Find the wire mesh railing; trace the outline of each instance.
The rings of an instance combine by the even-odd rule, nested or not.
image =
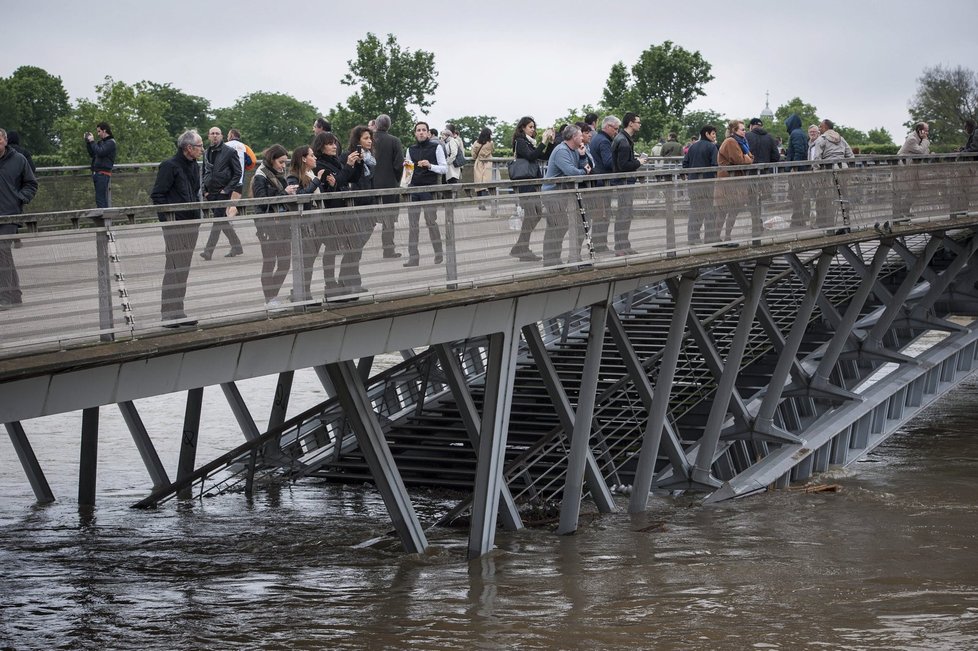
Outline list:
[[[207,326],[325,309],[337,301],[374,301],[488,285],[596,267],[623,265],[669,256],[697,255],[724,244],[746,246],[810,238],[841,229],[871,229],[898,220],[932,220],[975,211],[978,194],[974,189],[978,163],[950,156],[923,158],[921,164],[899,165],[900,159],[859,160],[854,166],[770,175],[759,165],[743,170],[759,174],[732,178],[682,180],[683,169],[629,173],[626,185],[599,186],[611,177],[567,178],[570,188],[538,193],[542,180],[481,185],[438,185],[431,201],[415,201],[417,189],[369,192],[375,201],[393,195],[399,203],[323,208],[317,199],[239,200],[238,205],[249,213],[229,220],[213,218],[183,221],[158,221],[158,214],[206,210],[226,203],[143,206],[0,217],[2,223],[20,222],[26,227],[20,234],[0,236],[0,246],[8,249],[18,276],[24,303],[0,312],[0,357],[145,336],[186,317]],[[237,231],[245,254],[225,258],[220,248],[211,260],[202,259],[204,236],[226,221]],[[394,245],[402,258],[387,257],[380,233],[384,222],[395,222]],[[329,198],[350,204],[367,196],[361,193],[339,193]],[[184,305],[168,313],[163,294],[179,297]],[[520,233],[529,234],[528,255],[519,249]],[[416,256],[417,266],[403,266]]]

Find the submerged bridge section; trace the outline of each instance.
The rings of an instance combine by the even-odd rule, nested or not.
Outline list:
[[[287,313],[252,307],[256,261],[233,259],[214,269],[193,263],[187,301],[204,326],[166,335],[150,306],[160,289],[149,268],[161,256],[160,225],[141,222],[141,209],[122,209],[93,228],[56,229],[57,216],[40,216],[38,233],[20,236],[37,264],[22,266],[26,302],[64,292],[58,302],[102,315],[95,328],[51,314],[28,327],[16,310],[0,314],[3,325],[0,413],[39,501],[54,499],[31,450],[31,417],[82,409],[80,503],[95,502],[95,446],[99,405],[119,405],[148,469],[153,489],[140,505],[312,477],[377,483],[405,550],[424,550],[426,527],[467,515],[470,523],[469,551],[473,556],[491,550],[497,519],[508,529],[521,528],[527,507],[551,506],[560,511],[559,533],[574,532],[585,498],[605,513],[625,505],[614,493],[625,486],[630,512],[643,511],[651,491],[698,492],[710,503],[804,480],[831,466],[852,463],[973,371],[978,348],[974,177],[975,163],[951,158],[908,165],[896,160],[862,161],[860,166],[723,180],[683,181],[672,172],[635,174],[640,183],[621,189],[573,188],[553,194],[584,235],[581,257],[556,268],[532,267],[509,258],[512,195],[466,198],[467,186],[456,189],[458,197],[432,202],[445,226],[446,264],[405,271],[367,244],[364,283],[376,289],[353,302],[296,301]],[[138,416],[137,399],[175,391],[187,392],[183,445],[175,478],[169,478]],[[733,237],[735,246],[696,245],[688,237],[690,202],[703,188],[747,197]],[[245,438],[242,446],[200,466],[195,456],[203,386],[221,385]],[[619,206],[626,191],[636,210],[631,242],[639,254],[620,257],[595,253],[586,244],[596,205]],[[234,383],[239,379],[280,374],[268,431],[260,432]],[[103,245],[109,270],[88,292],[61,288],[57,256],[70,267]],[[325,390],[322,405],[286,419],[293,370],[315,367]],[[433,522],[422,522],[412,508],[411,491],[419,485],[459,489],[459,504]],[[404,363],[372,374],[373,354],[400,350]],[[294,207],[294,234],[301,234],[303,221],[337,213]],[[800,189],[810,216],[808,223],[791,223]]]

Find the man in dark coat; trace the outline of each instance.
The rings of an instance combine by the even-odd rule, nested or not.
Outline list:
[[[198,321],[188,318],[183,310],[187,279],[198,236],[200,209],[190,209],[173,213],[159,212],[159,220],[163,222],[178,222],[162,226],[165,245],[165,269],[162,283],[161,302],[161,315],[164,327],[194,326]],[[194,131],[187,131],[177,139],[177,154],[161,163],[151,195],[152,202],[157,205],[191,203],[200,201],[201,183],[200,165],[196,162],[203,152],[202,138]]]
[[[401,176],[403,171],[404,151],[403,146],[399,139],[389,134],[391,119],[387,114],[381,114],[374,120],[375,130],[373,137],[373,155],[377,162],[374,171],[374,189],[390,189],[399,187]],[[395,205],[381,213],[383,258],[398,258],[402,255],[395,250],[394,233],[399,210]],[[381,197],[382,204],[396,204],[399,196],[392,194]]]
[[[220,128],[213,127],[208,132],[209,146],[204,156],[203,189],[204,199],[208,201],[233,201],[241,198],[243,173],[238,151],[223,142],[223,134]],[[234,257],[243,253],[241,242],[233,227],[229,221],[214,221],[207,242],[200,256],[206,260],[210,260],[222,232],[227,236],[231,249],[224,257]],[[237,207],[231,206],[226,208],[213,208],[214,217],[233,217],[237,215]]]
[[[109,187],[117,151],[117,147],[109,123],[101,122],[96,126],[98,141],[89,131],[84,134],[88,153],[92,160],[91,167],[97,208],[110,208],[110,198]]]
[[[633,138],[639,131],[641,127],[641,118],[637,114],[629,112],[624,114],[621,124],[621,129],[614,139],[612,145],[612,155],[614,172],[632,172],[638,170],[644,162],[644,158],[640,159],[635,155]],[[634,196],[632,190],[622,187],[618,195],[618,207],[615,216],[614,238],[615,242],[615,256],[631,255],[637,253],[631,246],[629,238],[631,221],[632,221]],[[635,183],[635,179],[622,179],[613,182],[613,185],[630,185]]]
[[[720,241],[720,232],[715,213],[713,201],[714,186],[713,182],[699,181],[703,179],[715,179],[715,172],[694,172],[687,175],[689,180],[698,182],[687,184],[690,201],[687,229],[688,242],[691,247],[703,242],[710,243]],[[682,163],[683,169],[718,167],[718,152],[716,126],[706,125],[700,129],[700,139],[691,145],[685,154]],[[699,235],[703,229],[703,241]]]
[[[31,201],[36,194],[38,183],[25,157],[8,146],[6,130],[0,129],[0,215],[20,215],[23,211],[23,206]],[[12,252],[13,239],[0,239],[0,310],[5,310],[22,305],[22,294]],[[15,235],[20,224],[15,223],[0,223],[0,236]]]
[[[791,226],[800,228],[805,227],[810,218],[811,212],[811,204],[809,199],[806,195],[806,177],[800,176],[798,177],[789,177],[789,196],[792,205]],[[802,128],[801,118],[796,114],[791,114],[784,123],[789,134],[789,141],[785,158],[790,162],[807,161],[809,153],[807,132]],[[791,172],[801,172],[811,169],[806,166],[793,166]]]
[[[759,118],[752,118],[749,123],[749,129],[745,135],[752,155],[754,164],[769,163],[776,163],[780,161],[780,152],[776,139],[763,128],[763,121]],[[750,210],[752,217],[752,234],[756,236],[763,232],[762,198],[769,193],[770,183],[764,183],[758,180],[750,185]],[[754,174],[770,174],[773,170],[769,169],[755,171]]]

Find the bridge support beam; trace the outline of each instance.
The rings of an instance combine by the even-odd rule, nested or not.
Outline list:
[[[519,343],[519,333],[514,314],[511,318],[511,327],[505,332],[489,334],[487,355],[488,359],[485,383],[485,393],[479,443],[468,547],[468,558],[474,558],[489,552],[494,544],[496,519],[503,487],[505,483],[503,475],[514,380]]]
[[[742,310],[714,397],[692,472],[690,487],[704,489],[712,491],[722,484],[712,476],[711,468],[720,438],[721,429],[729,407],[751,328],[757,311],[770,263],[769,259],[759,259],[753,271],[750,288],[743,305]]]
[[[458,358],[449,344],[437,344],[435,348],[441,366],[452,392],[459,410],[462,421],[468,433],[473,450],[480,451],[481,425],[481,419],[465,380]],[[502,520],[504,528],[511,531],[522,529],[523,525],[518,509],[507,485],[503,482],[500,488],[502,503],[499,514]]]
[[[405,551],[416,553],[423,552],[428,545],[421,525],[391,453],[376,414],[373,410],[356,368],[352,360],[325,365],[325,370],[332,384],[337,390],[337,397],[350,422],[359,446],[387,508]]]
[[[260,433],[248,408],[234,382],[227,382],[220,385],[238,424],[247,441],[253,441],[260,437]]]
[[[279,374],[268,422],[268,429],[270,430],[281,425],[285,421],[290,400],[291,390],[294,377],[294,371],[286,371]]]
[[[83,507],[93,507],[95,504],[99,418],[99,406],[83,409],[81,440],[79,475],[78,506]]]
[[[660,365],[659,373],[652,399],[638,460],[628,509],[630,513],[638,513],[646,511],[660,445],[663,435],[671,392],[685,331],[685,326],[691,306],[695,275],[684,274],[672,288],[675,301],[668,334]],[[678,440],[670,440],[675,437],[670,428],[669,437],[670,458],[674,476],[682,480],[689,480],[689,467]],[[615,313],[612,320],[620,327],[620,321]]]
[[[154,490],[169,485],[170,481],[164,467],[133,402],[128,401],[117,404],[153,483]]]
[[[10,439],[27,477],[38,503],[50,503],[55,501],[54,495],[39,464],[24,430],[20,422],[5,423]]]
[[[547,351],[537,326],[533,324],[522,328],[523,336],[533,357],[546,389],[560,421],[563,430],[569,440],[575,428],[576,416],[553,363]],[[588,445],[585,455],[585,484],[601,513],[610,513],[616,511],[613,497],[592,451]]]
[[[195,469],[196,453],[199,434],[203,394],[203,387],[188,389],[180,448],[177,475],[178,482],[192,475]],[[178,492],[178,499],[191,499],[193,490],[188,486]]]
[[[561,504],[558,534],[571,534],[578,528],[579,516],[582,498],[584,476],[601,361],[608,308],[608,303],[591,305],[588,340],[573,430],[567,462],[567,470]]]

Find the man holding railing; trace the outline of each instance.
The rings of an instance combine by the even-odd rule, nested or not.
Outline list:
[[[23,213],[23,206],[31,201],[36,194],[38,183],[25,157],[7,145],[7,132],[0,128],[0,215],[17,215]],[[22,305],[22,296],[12,251],[12,239],[0,239],[0,310],[5,310]],[[0,236],[16,234],[19,224],[0,224]]]

